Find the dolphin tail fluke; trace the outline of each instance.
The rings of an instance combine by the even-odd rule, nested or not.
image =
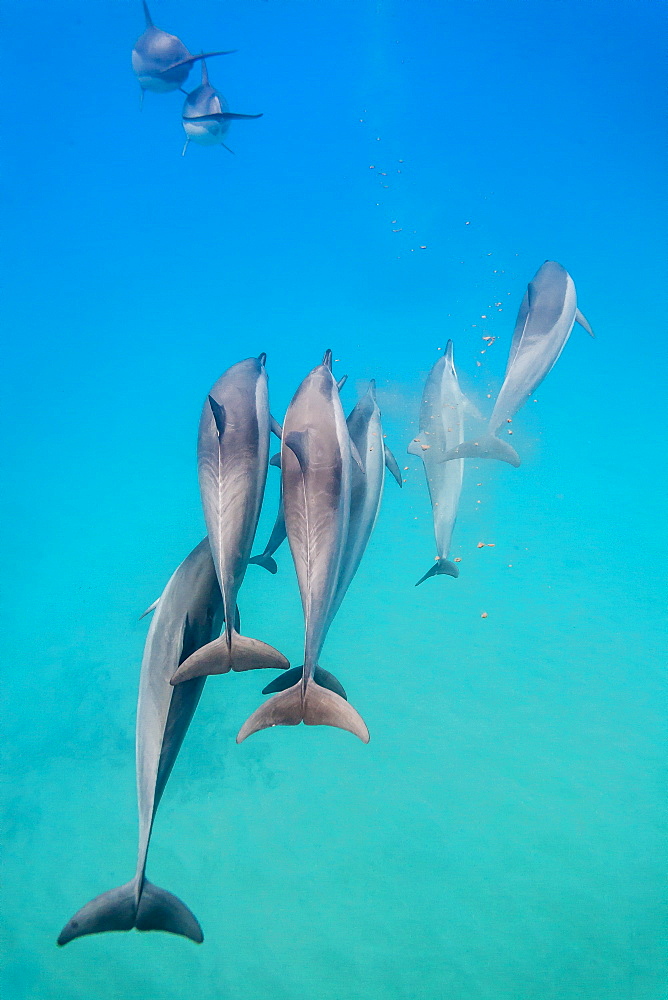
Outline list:
[[[229,636],[225,633],[217,639],[197,650],[182,663],[172,678],[170,684],[176,685],[194,677],[225,673],[231,670],[240,671],[263,668],[269,668],[283,670],[289,667],[289,662],[281,653],[269,645],[260,641],[239,634],[236,630],[232,630]]]
[[[237,743],[242,743],[252,733],[278,725],[291,726],[303,722],[307,725],[326,725],[346,730],[357,736],[365,743],[369,742],[368,730],[362,718],[350,704],[332,690],[321,686],[312,679],[308,680],[305,692],[301,678],[293,686],[273,696],[251,715],[241,728],[236,739]]]
[[[197,943],[203,942],[203,933],[195,916],[185,904],[172,894],[145,879],[136,916],[135,925],[139,931],[160,930],[186,937]]]
[[[303,666],[299,666],[285,671],[273,680],[262,690],[262,694],[271,694],[285,690],[293,685],[302,678]],[[314,672],[314,681],[319,685],[332,691],[347,701],[347,695],[344,688],[335,676],[320,666],[316,666]]]
[[[421,578],[414,586],[418,586],[431,577],[439,575],[448,575],[455,578],[459,577],[459,569],[451,562],[444,558],[439,558],[429,570]]]
[[[263,553],[250,559],[249,558],[249,563],[261,566],[267,570],[272,574],[276,574],[278,569],[277,563],[272,556]]]
[[[441,462],[465,458],[488,459],[496,459],[507,463],[515,467],[519,467],[521,463],[519,456],[511,446],[494,435],[487,435],[475,440],[466,441],[458,446],[447,451]]]
[[[200,925],[190,910],[174,895],[144,880],[140,898],[137,906],[137,883],[134,879],[128,883],[107,892],[93,899],[76,913],[61,931],[57,943],[61,946],[78,937],[110,931],[126,931],[135,927],[140,930],[161,930],[187,937],[199,943],[204,939]]]

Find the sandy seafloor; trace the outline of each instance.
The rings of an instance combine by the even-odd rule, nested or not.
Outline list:
[[[7,0],[4,6],[3,327],[3,662],[2,1000],[554,1000],[658,1000],[665,995],[665,469],[665,157],[660,132],[662,10],[659,2],[383,2],[154,0],[154,20],[191,46],[239,49],[208,68],[233,109],[265,117],[232,126],[227,151],[194,147],[181,159],[180,95],[147,95],[142,113],[128,55],[143,22],[138,2]],[[235,746],[236,729],[258,703],[264,675],[211,678],[160,808],[148,866],[149,878],[185,899],[204,926],[204,945],[163,934],[106,934],[55,947],[60,927],[87,899],[132,877],[135,856],[134,705],[146,623],[136,620],[203,532],[194,454],[199,409],[210,385],[230,363],[266,350],[273,410],[280,419],[297,384],[330,345],[350,380],[343,393],[347,409],[375,376],[389,442],[408,480],[401,494],[391,480],[374,537],[320,660],[341,679],[372,732],[368,747],[334,729],[274,729]],[[425,375],[451,336],[463,387],[486,413],[501,382],[515,315],[526,284],[546,257],[567,266],[597,339],[577,328],[553,372],[512,424],[522,468],[490,463],[469,466],[453,547],[462,575],[414,585],[434,556],[427,488],[417,460],[406,456]],[[302,614],[286,548],[276,578],[251,566],[239,601],[244,629],[300,662]],[[257,545],[271,529],[278,481],[272,469]]]

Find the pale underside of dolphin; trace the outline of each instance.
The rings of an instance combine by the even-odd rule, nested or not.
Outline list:
[[[407,453],[422,459],[431,502],[437,554],[436,561],[417,583],[416,587],[432,576],[445,575],[457,578],[460,570],[448,559],[459,503],[462,485],[464,461],[443,462],[447,451],[464,442],[464,424],[466,414],[482,420],[476,408],[461,390],[454,365],[453,344],[449,339],[444,355],[437,360],[425,382],[420,410],[419,433],[409,444]]]
[[[516,452],[508,443],[497,436],[500,429],[515,416],[555,365],[577,321],[593,337],[593,332],[588,322],[577,306],[575,285],[567,271],[556,262],[546,261],[537,272],[528,287],[519,310],[508,359],[504,381],[496,401],[486,434],[477,439],[466,441],[446,453],[444,461],[468,457],[500,459],[516,467],[520,466],[520,459]]]
[[[190,141],[203,145],[221,145],[230,152],[234,152],[223,141],[232,120],[245,120],[261,118],[262,114],[249,115],[230,112],[224,96],[210,84],[205,60],[202,56],[201,63],[202,80],[200,85],[186,97],[182,112],[182,124],[187,137],[182,151],[184,156]]]
[[[135,927],[139,930],[164,930],[201,942],[203,938],[199,923],[190,910],[175,896],[148,881],[145,876],[147,854],[156,811],[203,689],[205,678],[196,678],[174,689],[169,682],[175,668],[198,646],[208,643],[220,630],[222,623],[222,600],[208,542],[205,538],[178,567],[161,596],[151,607],[155,612],[146,640],[140,678],[136,731],[136,761],[139,822],[139,840],[136,873],[132,880],[95,898],[75,914],[62,930],[57,943],[62,946],[77,937],[108,931],[128,930]]]
[[[132,52],[132,66],[143,93],[147,90],[158,93],[163,93],[181,89],[187,78],[194,63],[204,58],[232,54],[235,50],[224,50],[192,55],[180,39],[156,27],[153,23],[147,4],[144,0],[143,4],[146,26],[144,33],[138,38]]]
[[[331,371],[331,351],[327,351],[321,364],[304,379],[288,408],[284,422],[281,452],[282,492],[288,538],[297,574],[305,621],[304,664],[295,683],[271,697],[243,725],[237,737],[239,743],[258,730],[278,725],[328,725],[348,730],[365,742],[369,740],[368,730],[360,716],[341,695],[341,687],[330,675],[318,670],[318,659],[333,617],[340,570],[347,537],[350,508],[351,461],[363,462],[350,438],[337,387]]]
[[[214,385],[202,411],[198,439],[198,474],[204,514],[215,567],[223,598],[226,625],[220,638],[200,648],[183,662],[172,678],[172,684],[179,684],[193,677],[260,668],[286,669],[290,664],[281,653],[266,643],[239,634],[234,625],[238,594],[244,579],[261,509],[267,472],[270,430],[280,436],[281,427],[270,417],[265,363],[266,357],[263,353],[259,358],[249,358],[230,367]]]

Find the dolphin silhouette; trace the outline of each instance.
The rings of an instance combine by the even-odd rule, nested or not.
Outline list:
[[[230,152],[234,152],[225,145],[223,140],[228,131],[231,120],[253,119],[262,118],[262,114],[252,115],[231,113],[224,96],[209,83],[208,72],[205,60],[202,56],[201,67],[201,84],[185,98],[182,114],[182,124],[187,137],[182,152],[184,156],[190,140],[201,145],[222,145]]]
[[[415,586],[432,576],[443,575],[458,577],[460,571],[448,558],[452,535],[456,520],[463,478],[463,460],[444,463],[443,458],[449,449],[464,442],[464,417],[467,412],[478,419],[482,419],[477,410],[460,389],[453,358],[453,343],[449,339],[444,356],[438,359],[431,370],[424,386],[419,418],[420,432],[408,446],[408,453],[420,458],[423,463],[432,506],[434,530],[438,555],[435,563]]]
[[[520,458],[510,445],[496,436],[500,428],[516,414],[552,369],[562,352],[576,321],[593,337],[592,329],[577,306],[575,285],[570,275],[560,264],[547,260],[537,272],[528,287],[519,310],[508,359],[504,381],[496,401],[486,434],[479,439],[466,441],[451,449],[444,456],[443,461],[469,457],[499,459],[519,468]]]
[[[208,541],[206,537],[178,567],[155,605],[155,614],[148,631],[141,668],[136,729],[136,765],[139,820],[139,841],[136,874],[132,880],[95,898],[76,913],[61,931],[57,944],[64,945],[75,938],[104,931],[137,930],[162,930],[182,935],[199,943],[203,940],[201,928],[191,911],[175,896],[148,881],[145,876],[147,854],[155,815],[165,787],[203,690],[205,678],[196,678],[174,689],[168,682],[176,667],[195,649],[207,643],[219,633],[222,622],[222,600]]]
[[[145,30],[135,43],[132,53],[132,67],[143,93],[147,90],[158,93],[163,93],[181,89],[187,78],[194,63],[206,57],[230,54],[237,50],[219,51],[192,55],[180,39],[154,26],[146,1],[142,0],[146,24]]]
[[[226,623],[223,635],[192,653],[181,665],[172,678],[171,684],[178,684],[195,677],[265,667],[284,669],[290,665],[283,655],[265,643],[240,635],[234,625],[238,594],[244,579],[261,509],[267,473],[270,432],[272,428],[279,437],[282,428],[270,417],[265,355],[256,358],[250,358],[233,365],[215,383],[203,408],[198,435],[198,475],[206,525],[224,604]]]
[[[331,370],[331,351],[327,351],[321,364],[304,379],[288,408],[283,429],[281,456],[283,502],[288,538],[297,573],[305,621],[304,663],[296,683],[274,695],[250,716],[237,735],[238,744],[259,730],[277,725],[329,725],[350,731],[366,743],[369,739],[367,727],[357,712],[342,697],[340,684],[328,674],[317,672],[319,656],[333,617],[341,563],[346,542],[350,509],[351,455],[361,466],[361,459],[350,439],[335,380]]]

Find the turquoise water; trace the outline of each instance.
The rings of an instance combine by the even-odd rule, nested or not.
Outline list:
[[[234,111],[265,113],[260,121],[233,123],[226,150],[192,147],[182,159],[181,94],[146,95],[142,113],[128,58],[143,24],[139,2],[8,2],[3,9],[6,84],[3,205],[5,469],[3,752],[3,997],[7,1000],[182,1000],[580,1000],[658,1000],[665,995],[665,492],[664,151],[660,131],[662,9],[658,2],[345,2],[153,0],[153,19],[192,48],[238,48],[208,68]],[[220,372],[242,357],[267,351],[272,408],[280,419],[298,383],[330,345],[349,381],[343,393],[346,411],[375,376],[389,440],[407,479],[402,493],[389,479],[376,533],[329,636],[321,663],[341,679],[372,732],[368,747],[334,729],[274,729],[235,746],[236,729],[258,703],[265,677],[229,675],[210,679],[158,814],[147,873],[193,908],[204,929],[204,945],[163,934],[105,934],[55,947],[60,927],[91,897],[131,878],[135,863],[134,708],[146,623],[136,620],[203,532],[195,463],[196,428],[203,397]],[[526,284],[546,257],[560,261],[572,274],[596,340],[576,328],[556,368],[513,422],[521,469],[493,463],[468,468],[453,547],[462,575],[414,585],[434,556],[427,487],[417,459],[407,457],[425,375],[451,336],[463,387],[487,414],[501,381],[516,312]],[[244,628],[299,662],[303,622],[289,552],[283,549],[277,577],[251,566],[239,601]],[[279,480],[272,469],[256,549],[261,548],[273,522]]]

